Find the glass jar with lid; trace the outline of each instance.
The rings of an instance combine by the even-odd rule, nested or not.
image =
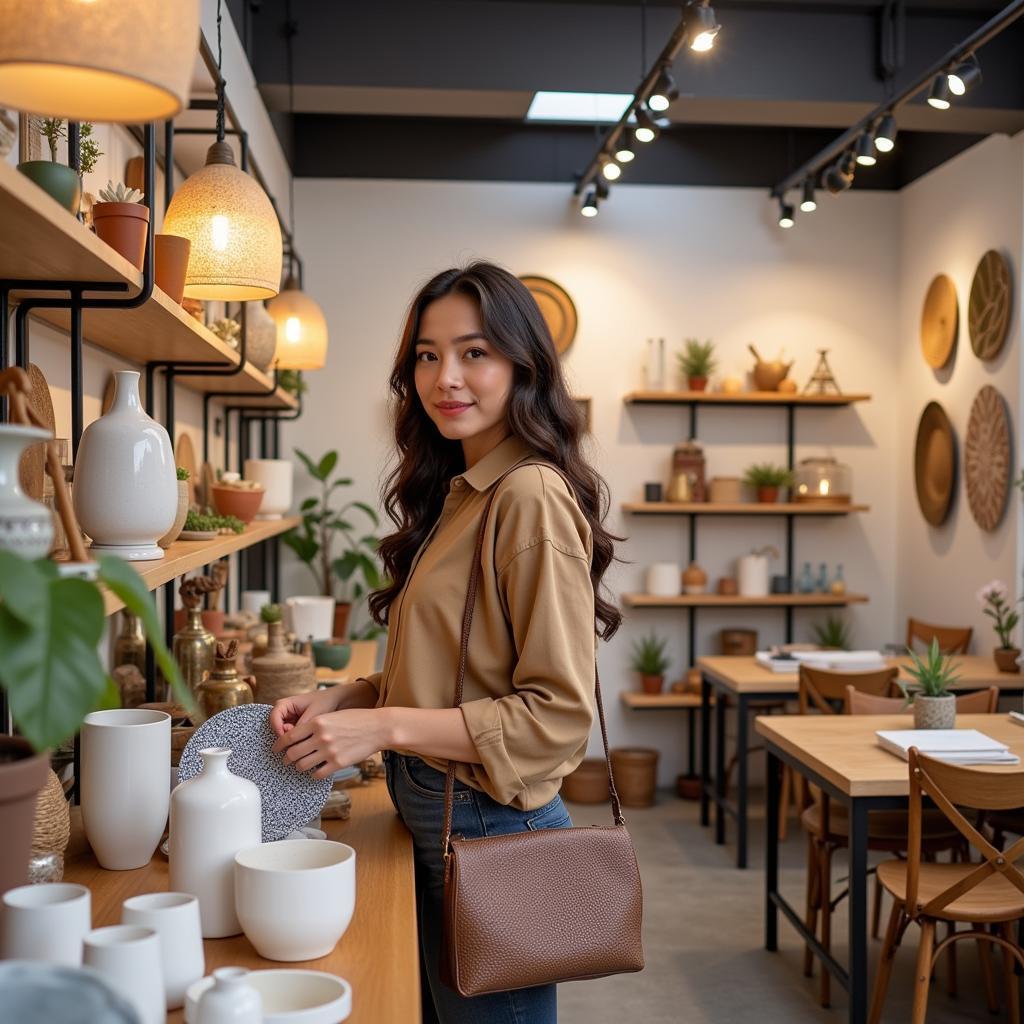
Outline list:
[[[851,503],[852,487],[852,472],[849,466],[838,462],[835,458],[823,456],[802,459],[795,472],[794,499],[799,502],[812,502],[822,504],[847,504]]]

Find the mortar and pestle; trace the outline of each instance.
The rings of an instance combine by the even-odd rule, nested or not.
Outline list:
[[[753,377],[756,391],[778,391],[781,383],[787,376],[794,363],[783,363],[780,359],[768,362],[763,360],[753,345],[749,343],[748,348],[757,361],[753,370]]]

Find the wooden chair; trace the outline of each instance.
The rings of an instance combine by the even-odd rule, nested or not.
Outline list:
[[[881,697],[859,691],[853,686],[847,686],[846,695],[846,713],[856,715],[893,714],[905,711],[909,713],[911,709],[907,707],[903,698]],[[961,714],[988,714],[997,712],[999,693],[998,687],[991,687],[987,689],[956,694],[956,711]]]
[[[933,639],[937,638],[942,654],[967,654],[973,631],[972,627],[953,627],[933,625],[913,618],[908,618],[906,647],[913,649],[915,639],[925,647],[929,647]]]
[[[909,752],[909,809],[910,843],[906,860],[888,860],[877,866],[878,877],[894,899],[876,978],[869,1018],[870,1024],[878,1024],[883,1009],[894,956],[907,927],[913,921],[921,927],[911,1024],[924,1024],[931,976],[938,955],[966,938],[1002,947],[1008,1018],[1013,1024],[1020,1024],[1015,960],[1024,968],[1024,950],[1015,942],[1013,923],[1024,916],[1024,876],[1016,865],[1024,855],[1024,837],[1006,851],[997,850],[955,805],[964,805],[984,811],[1003,811],[1024,806],[1024,771],[1005,773],[948,764],[925,756],[913,747]],[[981,863],[925,863],[922,801],[927,795],[952,826],[956,828],[981,855]],[[939,921],[969,923],[971,929],[952,933],[935,945],[936,926]],[[981,957],[986,983],[990,987],[991,968],[987,954]]]

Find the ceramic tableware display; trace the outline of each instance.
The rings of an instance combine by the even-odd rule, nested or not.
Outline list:
[[[75,462],[73,501],[78,522],[92,540],[92,552],[112,553],[128,560],[157,560],[165,557],[157,542],[173,525],[179,504],[175,461],[167,430],[145,413],[139,398],[139,372],[117,370],[114,401],[109,413],[89,425],[83,433]]]
[[[193,1014],[189,1019],[198,1024],[263,1024],[263,1005],[261,995],[250,983],[248,970],[238,967],[226,967],[214,970],[210,985],[201,991]]]
[[[6,1024],[124,1024],[139,1024],[139,1017],[129,1002],[115,990],[103,976],[95,969],[26,961],[0,962],[0,990],[3,994],[0,1017]]]
[[[167,1010],[183,1007],[188,987],[204,976],[205,966],[198,899],[193,895],[180,892],[159,892],[140,895],[124,900],[122,907],[122,924],[151,928],[159,936],[161,965]]]
[[[120,925],[95,929],[84,936],[83,963],[96,969],[136,1010],[140,1024],[166,1024],[165,996],[161,963],[160,943],[156,932],[150,928],[132,925]]]
[[[41,428],[6,423],[0,425],[0,550],[10,551],[28,559],[38,559],[46,556],[53,542],[54,530],[52,515],[45,505],[33,499],[23,492],[19,478],[19,465],[23,452],[31,445],[48,439],[53,435]]]
[[[198,898],[203,938],[217,938],[238,934],[241,930],[235,908],[233,881],[234,857],[237,851],[261,842],[262,823],[260,790],[252,782],[231,772],[228,765],[231,749],[220,746],[199,749],[204,771],[192,777],[179,766],[180,784],[171,795],[169,854],[169,883],[172,889],[193,894]],[[189,749],[186,744],[183,762]]]
[[[258,953],[268,959],[291,962],[316,959],[330,953],[349,925],[355,905],[355,850],[342,843],[301,839],[269,843],[238,851],[235,860],[235,903],[243,931]]]
[[[246,479],[259,483],[264,489],[264,497],[255,519],[260,520],[278,520],[289,511],[292,501],[294,468],[291,461],[283,459],[247,459],[244,464],[244,475]]]
[[[310,638],[314,640],[329,639],[333,636],[335,602],[334,598],[321,596],[302,596],[286,598],[285,605],[288,627],[296,636],[303,640]]]
[[[226,766],[232,774],[251,780],[259,789],[261,795],[263,843],[280,839],[319,816],[331,792],[331,779],[315,779],[310,772],[299,772],[271,749],[276,738],[268,720],[272,707],[265,704],[249,704],[225,710],[199,726],[182,751],[179,763],[179,778],[183,783],[197,776],[203,768],[201,751],[209,747],[226,747],[232,750]]]
[[[252,669],[255,679],[255,697],[262,703],[270,703],[284,697],[306,692],[315,688],[316,682],[314,666],[309,658],[292,652],[287,648],[284,626],[281,622],[270,622],[267,627],[267,649],[265,654],[252,659]]]
[[[674,563],[656,563],[647,568],[645,589],[647,594],[654,596],[678,596],[681,592],[681,565]]]
[[[92,929],[90,892],[85,886],[68,883],[52,883],[17,887],[3,894],[0,916],[0,959],[37,960],[77,967],[82,963],[82,939]]]
[[[352,1007],[352,987],[341,977],[321,971],[305,969],[271,969],[248,972],[246,980],[261,996],[263,1009],[262,1024],[338,1024],[349,1017]],[[192,986],[187,994],[185,1008],[185,1024],[198,1024],[200,1019],[197,1014],[200,998],[214,985],[214,978],[208,977]]]

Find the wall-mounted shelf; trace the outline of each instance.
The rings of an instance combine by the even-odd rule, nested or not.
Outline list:
[[[142,274],[9,163],[0,162],[0,279],[82,280],[128,284],[130,296],[138,293],[142,285]],[[84,309],[83,334],[94,346],[136,363],[165,360],[238,364],[238,354],[154,285],[152,297],[138,309]],[[269,390],[273,379],[248,363],[242,373],[228,377],[177,377],[183,386],[196,391],[231,391],[243,396]],[[253,404],[292,410],[297,408],[297,399],[279,388],[273,395],[252,398]],[[67,330],[71,319],[68,310],[38,309],[30,314]],[[14,302],[41,293],[13,292]]]
[[[869,511],[869,505],[852,504],[780,503],[727,503],[693,502],[685,503],[663,502],[623,503],[622,508],[624,513],[641,515],[723,515],[786,516],[790,515],[833,516]]]
[[[701,695],[697,693],[677,693],[673,692],[656,694],[650,694],[633,691],[620,691],[620,701],[625,707],[635,710],[673,709],[699,709],[701,705]]]
[[[643,608],[706,608],[765,607],[780,608],[843,606],[860,603],[867,603],[867,595],[853,594],[835,595],[823,593],[803,594],[772,594],[761,597],[746,597],[735,595],[704,594],[698,595],[682,595],[667,597],[628,593],[619,596],[626,607]]]
[[[867,394],[825,394],[792,394],[777,392],[748,392],[736,394],[717,392],[675,391],[647,391],[641,390],[625,394],[623,401],[629,404],[689,405],[698,404],[733,406],[744,405],[838,407],[869,400],[871,396]]]
[[[187,572],[215,561],[225,556],[247,548],[281,534],[301,524],[301,517],[293,516],[278,520],[256,521],[248,525],[243,534],[224,534],[208,541],[178,541],[168,548],[163,559],[158,561],[129,563],[139,574],[148,590],[153,590]],[[104,591],[105,613],[109,615],[123,608],[123,603],[111,592]]]

